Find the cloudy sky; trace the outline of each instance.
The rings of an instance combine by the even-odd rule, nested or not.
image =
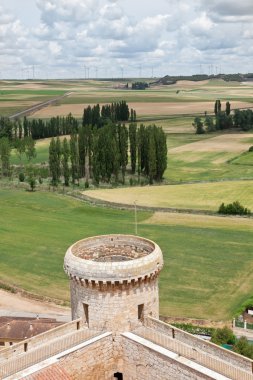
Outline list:
[[[253,0],[85,0],[0,0],[0,78],[30,78],[119,77],[155,76],[204,73],[208,74],[240,72],[253,72]]]

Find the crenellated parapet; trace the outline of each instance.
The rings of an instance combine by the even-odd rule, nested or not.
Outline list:
[[[158,317],[159,311],[158,280],[158,276],[163,266],[163,258],[161,250],[157,244],[147,239],[131,235],[119,235],[107,235],[97,236],[81,240],[73,244],[66,252],[64,263],[64,269],[70,279],[72,318],[83,317],[92,328],[98,328],[105,325],[114,330],[121,330],[122,324],[127,331],[135,322],[140,323],[140,315],[152,315]]]
[[[156,243],[146,239],[130,235],[106,235],[86,239],[79,241],[71,246],[67,251],[64,262],[64,269],[69,278],[80,283],[83,286],[88,287],[105,288],[134,286],[143,282],[147,282],[157,277],[163,266],[163,259],[161,250]]]

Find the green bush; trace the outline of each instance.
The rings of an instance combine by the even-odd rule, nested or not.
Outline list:
[[[251,146],[248,151],[251,152],[253,152],[253,146]]]
[[[22,172],[20,172],[19,175],[19,180],[20,182],[24,182],[25,178],[25,174]]]
[[[241,338],[237,340],[233,348],[233,351],[237,353],[247,357],[251,359],[253,359],[253,345],[249,343],[246,337],[242,336]]]
[[[225,344],[229,344],[231,345],[235,344],[236,340],[236,338],[232,330],[225,326],[225,327],[214,330],[211,336],[211,342],[212,342],[219,345]]]
[[[237,215],[250,215],[251,213],[251,211],[247,208],[241,205],[239,201],[235,201],[235,202],[225,205],[224,203],[221,204],[218,210],[219,215],[220,214]]]

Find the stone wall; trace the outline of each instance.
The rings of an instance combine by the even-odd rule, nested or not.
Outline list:
[[[173,359],[158,353],[150,349],[127,338],[123,338],[123,344],[124,366],[123,372],[124,380],[163,380],[167,379],[174,380],[209,380],[213,378],[200,373]]]
[[[154,331],[161,332],[169,336],[196,349],[196,348],[212,356],[222,360],[235,366],[243,369],[252,373],[253,365],[253,361],[245,357],[232,352],[216,345],[210,342],[206,341],[186,332],[175,327],[155,319],[151,318],[145,319],[145,326],[152,328]]]
[[[69,375],[73,380],[115,380],[114,373],[118,372],[123,366],[123,362],[121,356],[121,351],[115,351],[114,337],[108,336],[86,347],[76,351],[61,359],[58,363]]]
[[[111,288],[106,287],[106,289],[96,287],[81,285],[78,281],[71,280],[71,291],[72,313],[72,318],[75,319],[80,317],[85,319],[90,329],[95,329],[111,331],[129,331],[141,324],[141,319],[138,319],[138,305],[144,304],[142,316],[152,315],[155,319],[159,317],[159,305],[158,284],[157,277],[146,281],[140,281],[140,283],[123,285],[116,287],[112,285]]]

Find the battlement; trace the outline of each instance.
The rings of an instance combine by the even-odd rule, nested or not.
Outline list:
[[[81,240],[72,245],[67,251],[64,262],[64,269],[70,278],[81,282],[83,286],[108,285],[130,284],[134,284],[143,280],[148,281],[146,280],[158,275],[162,268],[163,264],[162,254],[160,248],[153,242],[147,239],[130,235],[103,235]]]

